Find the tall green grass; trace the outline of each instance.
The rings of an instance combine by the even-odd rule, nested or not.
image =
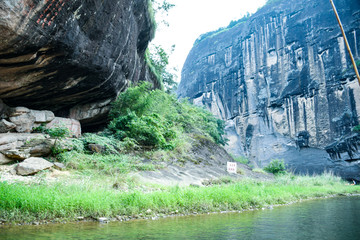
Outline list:
[[[69,185],[60,184],[42,185],[35,184],[31,185],[0,183],[0,218],[8,221],[19,222],[26,222],[38,220],[63,219],[72,220],[79,216],[88,217],[98,217],[102,216],[111,217],[118,215],[132,216],[138,214],[146,214],[147,209],[151,209],[152,214],[159,213],[167,214],[176,211],[180,213],[191,213],[195,211],[199,213],[256,208],[277,204],[282,204],[315,197],[323,197],[331,195],[360,193],[360,186],[352,186],[348,185],[340,179],[329,174],[312,177],[307,176],[299,177],[291,175],[280,176],[274,181],[262,182],[251,180],[245,180],[234,183],[200,188],[184,187],[171,187],[160,190],[146,192],[138,190],[133,190],[125,192],[106,187],[94,186],[93,184]]]

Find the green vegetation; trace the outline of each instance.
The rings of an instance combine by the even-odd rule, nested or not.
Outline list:
[[[73,169],[82,172],[86,172],[90,174],[94,174],[98,175],[100,174],[115,175],[126,174],[135,171],[152,171],[161,168],[161,166],[157,166],[152,163],[143,163],[140,157],[128,155],[129,154],[113,154],[105,155],[97,153],[93,154],[80,153],[75,151],[71,151],[69,152],[61,153],[58,157],[61,162],[65,163],[68,169]]]
[[[206,39],[211,38],[219,34],[227,31],[231,29],[236,26],[238,26],[243,23],[246,23],[251,16],[250,13],[246,13],[248,14],[237,20],[232,20],[227,27],[220,27],[219,29],[202,34],[199,37],[195,42],[194,45],[195,46]],[[285,0],[267,0],[265,6],[272,5],[279,2],[283,1]]]
[[[232,154],[232,157],[235,161],[246,165],[249,164],[249,159],[243,156],[233,156]]]
[[[277,174],[282,174],[286,173],[286,170],[284,160],[275,159],[273,160],[272,160],[268,166],[264,168],[265,171],[270,173]]]
[[[267,0],[266,5],[265,3],[265,7],[267,5],[271,5],[285,0]]]
[[[360,134],[360,125],[358,125],[354,127],[353,130],[355,132],[359,132]]]
[[[156,83],[156,87],[162,88],[169,92],[175,91],[177,87],[176,76],[177,69],[173,68],[169,68],[169,58],[175,48],[175,45],[172,46],[168,53],[161,45],[150,44],[146,50],[144,57],[147,64],[150,70],[153,74],[155,78]],[[170,3],[166,0],[148,0],[150,14],[154,23],[154,26],[159,25],[169,26],[169,25],[166,19],[170,10],[176,5]]]
[[[251,180],[245,180],[238,182],[221,181],[212,186],[199,188],[189,187],[170,187],[154,190],[141,190],[135,186],[127,191],[117,191],[115,184],[108,185],[103,181],[99,184],[95,184],[91,181],[80,184],[66,184],[62,183],[44,184],[9,184],[5,182],[0,182],[0,217],[9,222],[27,222],[43,220],[63,219],[74,220],[81,216],[87,218],[123,216],[150,216],[154,214],[187,213],[197,212],[202,213],[217,211],[240,210],[265,207],[270,205],[283,204],[304,199],[334,195],[353,194],[360,193],[360,186],[350,186],[337,177],[330,174],[325,174],[321,176],[297,176],[286,174],[278,177],[273,181],[262,182]]]
[[[179,102],[174,95],[170,95],[160,90],[151,90],[149,83],[143,83],[138,86],[129,88],[126,92],[122,93],[114,103],[110,115],[111,121],[108,127],[108,133],[117,139],[122,141],[127,139],[132,141],[143,148],[152,149],[174,149],[178,144],[178,140],[186,138],[188,133],[198,133],[208,137],[218,144],[225,144],[226,140],[223,137],[225,125],[223,121],[215,118],[211,113],[199,107],[194,106],[185,100]]]
[[[158,85],[165,89],[168,93],[175,91],[177,87],[178,83],[176,81],[176,77],[173,72],[177,69],[168,69],[169,58],[175,48],[174,44],[168,54],[161,46],[154,45],[150,45],[145,53],[145,59],[150,69],[155,76],[158,82]]]
[[[106,130],[100,134],[86,133],[79,139],[60,139],[54,148],[53,153],[57,160],[64,163],[70,169],[80,172],[96,175],[121,175],[136,171],[155,170],[163,167],[160,162],[173,161],[181,165],[191,160],[188,153],[192,146],[191,143],[202,144],[205,140],[214,142],[218,144],[225,144],[226,140],[223,136],[225,126],[223,121],[215,118],[211,113],[202,108],[192,105],[186,100],[178,101],[174,95],[168,94],[161,90],[152,90],[149,83],[142,83],[138,86],[131,87],[121,94],[113,104],[110,114],[110,122]],[[54,136],[61,137],[61,129],[54,129]],[[43,132],[49,130],[42,128],[37,130]],[[143,159],[149,159],[145,164]]]
[[[61,153],[65,151],[64,146],[58,144],[59,140],[64,138],[70,136],[70,132],[68,128],[64,127],[58,127],[46,128],[45,124],[41,124],[41,125],[32,129],[34,131],[32,132],[43,133],[48,134],[51,138],[55,139],[55,141],[51,149],[52,155],[56,156],[56,155]]]
[[[227,27],[222,27],[214,31],[208,32],[200,35],[200,37],[195,41],[194,46],[195,46],[206,39],[211,38],[221,33],[229,30],[233,28],[234,27],[246,22],[250,18],[250,14],[248,13],[247,15],[237,20],[232,20]]]

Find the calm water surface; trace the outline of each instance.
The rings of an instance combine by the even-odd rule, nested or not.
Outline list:
[[[220,214],[170,218],[158,220],[145,220],[120,223],[101,224],[95,223],[87,223],[60,225],[12,227],[0,227],[0,239],[19,239],[23,240],[54,239],[95,239],[99,240],[104,239],[299,239],[303,240],[314,239],[355,240],[360,238],[360,197],[343,197],[331,199],[309,201],[288,206],[277,207],[272,210],[254,211],[242,213]]]

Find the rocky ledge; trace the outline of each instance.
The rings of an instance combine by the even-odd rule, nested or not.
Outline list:
[[[134,0],[130,1],[120,0],[91,0],[87,1],[77,0],[2,0],[0,5],[0,98],[11,107],[22,106],[34,109],[53,111],[57,116],[68,117],[79,120],[86,127],[96,126],[100,123],[105,122],[110,102],[131,83],[143,80],[152,82],[152,76],[144,60],[144,53],[150,40],[153,36],[154,32],[153,24],[149,13],[147,0]]]

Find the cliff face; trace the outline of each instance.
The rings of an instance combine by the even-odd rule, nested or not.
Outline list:
[[[84,126],[89,126],[106,121],[106,115],[109,109],[109,104],[129,83],[144,80],[153,81],[143,58],[148,43],[152,37],[154,31],[151,18],[149,14],[147,0],[105,0],[101,1],[97,0],[1,0],[0,6],[0,98],[9,106],[23,106],[35,109],[46,109],[54,111],[58,116],[70,117],[80,120]]]
[[[360,90],[336,19],[328,0],[288,0],[265,6],[245,22],[207,38],[194,45],[184,65],[178,93],[180,97],[189,97],[197,104],[204,104],[215,114],[227,121],[230,143],[228,148],[236,154],[244,154],[260,166],[264,166],[275,158],[281,158],[296,171],[318,172],[328,169],[349,178],[360,178],[359,156],[357,150],[360,142],[357,134],[351,133],[351,129],[360,123]],[[356,0],[336,0],[336,4],[356,60],[360,60],[360,2]]]

